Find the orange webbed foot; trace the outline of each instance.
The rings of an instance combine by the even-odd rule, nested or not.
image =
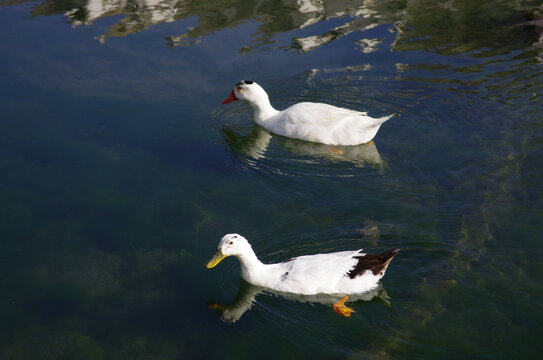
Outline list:
[[[341,299],[333,304],[333,308],[336,313],[341,316],[348,317],[350,317],[351,313],[355,311],[353,309],[346,306],[345,307],[345,302],[349,299],[348,295],[346,295]]]

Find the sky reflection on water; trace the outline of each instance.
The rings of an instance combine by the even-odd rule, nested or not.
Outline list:
[[[2,291],[0,297],[0,357],[5,359],[214,358],[251,359],[257,354],[271,357],[384,358],[533,358],[541,352],[539,335],[543,321],[540,236],[543,232],[542,49],[542,1],[246,1],[0,1],[0,95],[0,267]],[[240,278],[235,262],[222,264],[220,271],[208,272],[202,267],[221,235],[235,231],[247,235],[264,261],[272,262],[303,254],[360,248],[373,252],[395,246],[403,249],[382,281],[390,300],[391,309],[377,300],[355,304],[357,313],[346,322],[324,307],[273,296],[256,295],[252,309],[232,325],[224,325],[205,304],[210,298],[229,302],[238,293]],[[246,76],[266,86],[274,106],[280,109],[299,101],[319,101],[366,111],[371,115],[398,114],[381,129],[373,144],[338,150],[270,135],[252,124],[250,109],[242,103],[226,108],[218,105],[234,84]]]

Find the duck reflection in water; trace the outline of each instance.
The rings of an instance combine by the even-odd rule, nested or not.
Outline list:
[[[250,310],[256,302],[256,297],[261,294],[275,296],[279,296],[285,299],[302,303],[319,304],[329,306],[340,300],[342,296],[338,295],[337,296],[325,294],[311,295],[304,295],[289,293],[278,292],[265,288],[256,286],[243,281],[233,302],[226,305],[221,304],[211,301],[207,302],[207,306],[216,312],[223,322],[228,323],[235,323],[242,317],[244,313]],[[349,296],[349,302],[357,302],[362,301],[366,302],[378,300],[388,308],[392,308],[386,291],[380,282],[377,287],[369,291],[359,294],[354,294]]]
[[[368,165],[383,173],[388,167],[381,157],[374,142],[372,141],[366,144],[347,146],[339,146],[316,143],[288,138],[281,136],[272,134],[258,125],[254,125],[251,132],[247,135],[241,135],[235,127],[224,124],[221,130],[223,136],[225,140],[235,153],[242,153],[249,156],[254,160],[259,160],[265,158],[271,142],[272,138],[284,149],[294,154],[325,159],[331,161],[351,163],[357,167],[364,167]]]

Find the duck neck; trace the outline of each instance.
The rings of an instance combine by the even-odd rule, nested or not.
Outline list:
[[[274,109],[269,100],[268,95],[260,97],[256,102],[249,102],[252,107],[254,111],[254,119],[259,125],[263,125],[268,119],[280,112]]]
[[[257,285],[261,284],[258,280],[265,266],[257,257],[253,250],[249,248],[249,250],[242,254],[237,256],[240,262],[241,266],[241,274],[244,279],[248,282]]]

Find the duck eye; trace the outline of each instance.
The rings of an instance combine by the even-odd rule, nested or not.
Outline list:
[[[229,241],[228,243],[229,245],[233,245],[233,241]]]
[[[253,81],[249,80],[244,80],[244,83],[247,85],[253,84]]]

